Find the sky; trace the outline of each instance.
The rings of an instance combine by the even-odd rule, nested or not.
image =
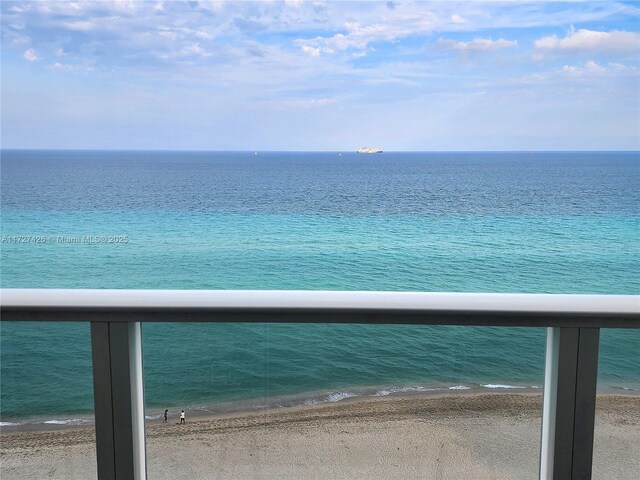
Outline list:
[[[540,150],[640,150],[640,2],[608,0],[603,2],[449,1],[419,2],[266,1],[256,2],[194,1],[57,1],[1,1],[1,148],[256,150],[352,151],[364,145],[389,151]]]

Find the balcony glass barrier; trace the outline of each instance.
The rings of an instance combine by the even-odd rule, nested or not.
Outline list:
[[[143,327],[146,412],[147,464],[149,478],[382,478],[434,476],[444,478],[538,478],[545,338],[545,328],[326,324],[233,324],[145,323]],[[185,410],[185,424],[180,423],[181,410]]]
[[[89,323],[45,322],[3,322],[0,328],[0,343],[1,447],[0,476],[3,480],[30,478],[77,479],[97,478],[92,375],[92,363]]]
[[[2,290],[2,422],[2,460],[3,477],[20,478],[22,474],[55,478],[122,478],[215,478],[287,476],[358,477],[431,474],[446,478],[543,478],[591,477],[599,338],[600,330],[605,331],[600,352],[601,421],[606,436],[597,431],[595,476],[618,469],[634,473],[633,460],[616,459],[606,428],[621,421],[607,389],[631,388],[635,367],[640,314],[637,296],[451,294],[368,292]],[[57,404],[55,385],[71,388],[69,417],[40,421],[48,403]],[[50,350],[50,341],[69,364],[62,372],[28,366],[38,352]],[[81,383],[82,371],[93,375],[95,429],[70,424],[69,420],[90,420],[91,389]],[[29,415],[27,386],[35,384],[52,395],[41,395]],[[639,395],[623,400],[637,413]],[[42,432],[30,426],[41,423],[50,431]],[[86,440],[95,434],[95,448]],[[605,330],[621,326],[635,330]],[[53,458],[65,456],[63,465]],[[146,411],[143,385],[146,379]]]
[[[640,329],[602,329],[600,342],[598,388],[594,434],[593,469],[593,480],[601,480],[612,478],[623,480],[634,480],[640,470]]]

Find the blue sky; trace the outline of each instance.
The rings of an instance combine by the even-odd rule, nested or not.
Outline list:
[[[640,3],[609,0],[602,2],[446,1],[424,2],[346,2],[302,1],[226,2],[220,1],[2,2],[1,118],[3,148],[195,149],[218,150],[353,150],[363,145],[398,150],[640,150]]]

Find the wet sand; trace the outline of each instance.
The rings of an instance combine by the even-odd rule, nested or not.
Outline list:
[[[488,394],[436,395],[349,399],[336,403],[211,417],[187,418],[187,425],[150,421],[147,426],[148,479],[300,479],[422,478],[427,479],[537,479],[540,433],[541,396],[537,394],[492,393]],[[68,428],[54,431],[29,431],[1,433],[0,474],[1,479],[96,479],[94,428]],[[640,396],[598,395],[593,479],[633,479],[640,470]]]

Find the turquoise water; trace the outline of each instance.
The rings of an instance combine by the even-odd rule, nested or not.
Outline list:
[[[421,154],[389,156],[372,166],[356,157],[338,161],[326,154],[273,155],[264,165],[243,154],[206,157],[201,154],[124,155],[83,153],[38,155],[21,152],[3,160],[1,287],[80,288],[295,289],[640,294],[640,218],[637,185],[640,170],[636,155],[592,154],[582,164],[574,156],[543,154],[523,165],[519,156],[461,154],[442,158]],[[147,324],[143,325],[146,398],[150,416],[164,407],[186,406],[208,410],[338,400],[347,396],[457,388],[541,387],[543,372],[545,329],[355,325]],[[2,421],[70,419],[92,412],[92,396],[89,327],[85,324],[4,324],[0,333]],[[601,333],[600,387],[640,389],[640,333],[636,330],[606,330]],[[83,236],[127,238],[121,243],[83,243]],[[46,238],[45,243],[11,241],[17,234]],[[80,243],[61,242],[59,237],[80,238]]]
[[[520,292],[553,293],[640,293],[640,276],[636,275],[640,262],[640,243],[637,239],[640,223],[639,217],[426,217],[404,216],[382,217],[335,217],[271,214],[235,214],[138,211],[60,212],[37,212],[6,209],[3,213],[3,235],[9,236],[29,232],[42,236],[127,236],[127,243],[107,244],[32,243],[3,245],[3,278],[11,287],[74,288],[310,289]]]

